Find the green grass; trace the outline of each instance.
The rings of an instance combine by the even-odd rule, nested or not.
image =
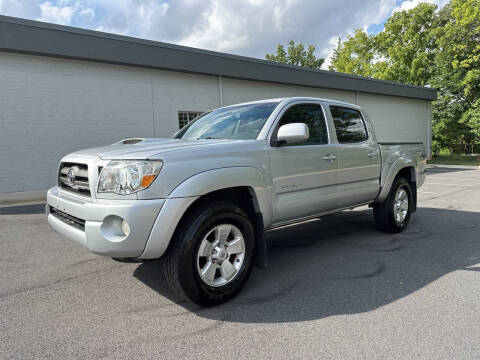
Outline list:
[[[428,164],[461,165],[465,165],[480,166],[480,156],[464,155],[440,155],[440,158],[433,158],[427,161]]]

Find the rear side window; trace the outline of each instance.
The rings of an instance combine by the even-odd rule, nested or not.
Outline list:
[[[286,110],[279,122],[278,127],[291,123],[304,123],[308,126],[310,138],[306,142],[293,145],[309,145],[328,144],[328,138],[326,124],[321,106],[317,104],[300,104],[292,106]]]
[[[351,109],[334,106],[330,106],[330,109],[335,127],[337,138],[340,143],[353,143],[362,142],[368,139],[365,123],[359,111]]]

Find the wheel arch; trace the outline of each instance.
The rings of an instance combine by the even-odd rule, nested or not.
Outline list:
[[[200,196],[193,202],[189,206],[182,215],[177,224],[173,233],[172,240],[175,236],[175,234],[182,225],[183,220],[188,218],[191,213],[195,211],[198,207],[202,206],[206,203],[217,201],[228,201],[238,206],[247,213],[253,225],[255,233],[255,240],[254,263],[257,267],[267,268],[267,245],[264,233],[264,224],[263,215],[254,188],[250,186],[236,186],[234,187],[224,188],[212,191]],[[171,246],[171,240],[168,245]]]
[[[404,177],[409,183],[412,189],[414,200],[414,204],[413,211],[416,211],[417,183],[415,165],[412,160],[398,159],[390,168],[387,175],[386,175],[379,193],[374,203],[380,203],[384,201],[387,197],[396,178],[400,176]]]
[[[262,214],[264,225],[270,225],[272,213],[271,206],[271,190],[272,185],[268,183],[267,177],[260,171],[253,167],[231,167],[229,168],[222,168],[206,171],[195,175],[187,179],[176,187],[168,196],[168,198],[201,197],[210,196],[215,192],[234,191],[240,188],[248,191],[252,199],[252,202],[255,212]]]
[[[177,212],[175,217],[165,214],[170,217],[167,232],[165,228],[162,234],[151,234],[146,249],[140,258],[156,258],[162,256],[170,245],[175,233],[182,223],[183,219],[196,208],[208,201],[223,200],[230,201],[241,207],[250,216],[255,229],[256,244],[255,259],[255,264],[261,267],[266,267],[266,244],[264,234],[265,226],[271,223],[271,208],[269,184],[265,181],[265,177],[258,169],[251,167],[234,167],[211,170],[197,174],[187,179],[176,187],[169,195],[166,202],[180,203],[172,210]],[[154,227],[155,232],[163,227],[159,225]],[[157,222],[165,223],[158,216]]]

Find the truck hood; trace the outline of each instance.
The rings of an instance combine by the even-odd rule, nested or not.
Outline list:
[[[207,147],[216,146],[220,144],[233,143],[238,143],[245,140],[229,140],[205,139],[194,141],[187,141],[179,139],[143,138],[136,138],[134,139],[126,139],[111,145],[86,149],[77,151],[73,154],[84,154],[97,156],[105,160],[138,160],[147,159],[153,156],[176,150],[192,149],[200,147]]]

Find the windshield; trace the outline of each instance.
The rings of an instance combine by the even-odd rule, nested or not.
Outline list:
[[[278,104],[278,102],[272,102],[270,103],[262,103],[242,105],[214,110],[200,116],[180,130],[180,132],[174,137],[177,138],[187,140],[214,139],[232,139],[247,140],[256,139],[268,118]]]

